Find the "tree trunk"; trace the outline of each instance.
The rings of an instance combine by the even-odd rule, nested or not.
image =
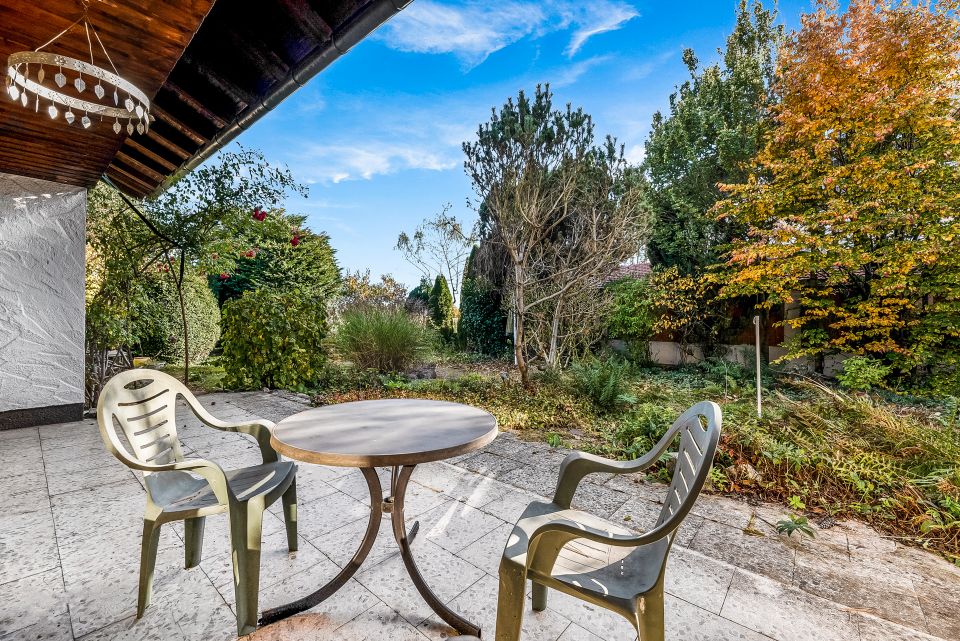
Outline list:
[[[556,367],[558,358],[559,326],[562,303],[563,296],[558,296],[555,304],[553,317],[551,324],[551,332],[547,362],[550,367]]]
[[[189,344],[189,334],[183,287],[183,283],[185,272],[185,258],[183,252],[181,251],[179,263],[179,276],[175,275],[171,273],[177,292],[181,315],[184,345],[184,366],[183,381],[185,385],[189,384],[189,364],[190,359]],[[167,264],[169,267],[170,259],[169,254],[166,250],[164,253],[167,260]]]
[[[523,270],[521,266],[515,264],[514,273],[514,324],[515,334],[514,349],[515,357],[522,384],[526,388],[530,387],[528,368],[525,353],[525,331],[524,323],[525,319],[523,277]]]

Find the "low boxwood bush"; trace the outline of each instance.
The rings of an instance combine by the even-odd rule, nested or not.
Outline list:
[[[324,345],[327,329],[325,305],[311,297],[303,296],[299,291],[281,292],[274,290],[259,290],[245,292],[240,298],[229,301],[223,306],[223,353],[221,361],[224,369],[226,386],[236,388],[254,388],[263,387],[298,390],[303,390],[320,376],[326,360]]]
[[[360,369],[372,369],[382,373],[402,372],[429,354],[435,338],[431,330],[418,322],[402,309],[362,306],[344,311],[332,340],[333,347],[341,357]]]

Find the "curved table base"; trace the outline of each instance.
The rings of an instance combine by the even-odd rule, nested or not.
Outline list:
[[[345,584],[358,570],[368,555],[378,535],[383,512],[391,512],[392,530],[400,550],[400,554],[409,575],[418,591],[430,607],[448,624],[461,634],[480,637],[480,629],[450,609],[436,596],[423,579],[412,555],[410,546],[419,531],[419,522],[415,522],[408,532],[404,520],[404,501],[407,485],[416,465],[406,465],[392,470],[391,496],[384,500],[379,478],[374,468],[361,468],[369,489],[371,500],[371,511],[366,532],[359,548],[348,564],[343,567],[336,577],[313,593],[292,603],[264,611],[259,621],[261,626],[270,624],[312,608],[331,596]]]

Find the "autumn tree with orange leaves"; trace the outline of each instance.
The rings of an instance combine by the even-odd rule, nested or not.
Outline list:
[[[840,353],[866,354],[884,359],[915,380],[941,376],[940,389],[948,389],[960,382],[960,66],[960,24],[957,1],[892,3],[888,0],[852,0],[845,13],[831,0],[820,0],[816,12],[803,16],[801,28],[788,37],[779,59],[775,88],[774,125],[757,160],[758,171],[743,184],[723,186],[730,196],[714,208],[719,217],[747,225],[748,237],[733,243],[725,267],[725,295],[763,294],[767,305],[796,302],[800,307],[798,317],[786,321],[799,331],[789,346],[791,357]]]

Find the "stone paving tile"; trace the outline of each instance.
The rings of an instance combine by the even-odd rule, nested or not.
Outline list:
[[[57,566],[46,571],[26,577],[0,584],[0,603],[3,607],[0,611],[0,639],[27,638],[39,639],[46,636],[38,633],[44,624],[52,620],[61,623],[63,619],[60,615],[67,616],[67,610],[61,569]],[[67,618],[67,636],[54,637],[72,639]]]
[[[583,510],[604,518],[608,518],[614,514],[632,498],[630,494],[617,489],[604,486],[582,483],[575,494],[572,504],[573,508]]]
[[[288,552],[286,532],[281,531],[262,536],[260,567],[260,589],[269,587],[314,566],[322,560],[326,560],[318,549],[301,537],[297,552]],[[235,602],[233,596],[233,584],[234,568],[231,554],[227,553],[204,558],[199,566],[214,585],[231,605]]]
[[[773,638],[794,641],[849,641],[858,639],[859,634],[857,626],[846,609],[828,600],[817,597],[762,576],[739,570],[735,574],[721,611],[722,617]]]
[[[665,576],[665,591],[696,606],[715,614],[719,614],[735,572],[735,567],[679,546],[673,546],[668,561]]]
[[[58,567],[59,559],[52,512],[47,505],[35,511],[8,515],[0,515],[0,584],[2,584]]]
[[[514,525],[509,523],[505,523],[483,537],[459,551],[456,555],[469,562],[476,567],[493,576],[497,577],[504,547]]]
[[[453,501],[441,505],[422,515],[420,535],[450,552],[458,552],[504,524],[502,520],[462,503]]]
[[[908,627],[902,626],[880,618],[861,613],[854,613],[853,617],[857,624],[860,636],[860,641],[940,641],[941,637],[935,637]]]
[[[826,558],[820,553],[799,549],[796,553],[796,566],[793,584],[807,592],[853,608],[880,616],[888,620],[924,630],[924,617],[919,600],[909,576],[867,568],[857,562],[830,557]]]
[[[498,476],[499,480],[515,487],[546,496],[552,496],[556,489],[559,473],[559,464],[554,467],[541,467],[537,464],[530,464],[516,468]]]
[[[791,585],[793,578],[795,549],[788,544],[785,537],[774,532],[761,535],[747,535],[741,530],[706,520],[700,527],[688,547],[701,554],[776,580],[786,585]]]
[[[611,522],[641,533],[646,532],[654,527],[663,507],[644,499],[630,499],[622,507],[608,518]],[[696,515],[688,515],[677,531],[675,543],[688,548],[698,532],[704,520]]]
[[[960,582],[956,581],[947,582],[929,575],[925,580],[913,581],[927,625],[927,630],[932,634],[948,639],[960,639]],[[920,627],[911,621],[910,625],[914,628]]]
[[[402,560],[399,556],[394,556],[377,565],[363,568],[355,575],[356,580],[415,626],[433,613],[412,583]],[[442,601],[448,602],[485,575],[482,571],[428,540],[417,539],[411,549],[420,571],[427,583]]]
[[[494,638],[497,606],[498,580],[488,575],[484,576],[447,604],[462,616],[480,627],[484,638]],[[570,626],[570,620],[560,614],[550,607],[542,612],[532,612],[528,597],[525,607],[521,635],[521,639],[538,640],[556,639]],[[420,631],[432,640],[444,639],[457,634],[436,615],[432,615],[419,626]]]
[[[487,452],[482,451],[458,462],[457,465],[469,471],[500,479],[504,475],[516,469],[522,465],[521,462],[508,458]]]
[[[368,524],[368,519],[364,518],[339,528],[313,540],[313,544],[327,557],[340,567],[346,565],[357,551],[360,545]],[[364,563],[364,567],[370,567],[379,563],[389,557],[399,553],[399,549],[394,539],[390,519],[383,519],[380,525],[378,536]]]
[[[321,500],[298,506],[298,529],[308,540],[313,541],[327,533],[346,525],[362,519],[366,520],[369,516],[369,507],[363,503],[341,492],[337,491],[325,497]]]
[[[411,479],[424,487],[432,489],[473,507],[482,507],[494,500],[502,497],[515,488],[495,480],[491,477],[478,474],[444,463],[435,463],[417,467]]]
[[[496,517],[509,523],[515,523],[531,502],[549,500],[544,497],[528,492],[524,490],[514,489],[500,497],[480,507],[481,511]]]

